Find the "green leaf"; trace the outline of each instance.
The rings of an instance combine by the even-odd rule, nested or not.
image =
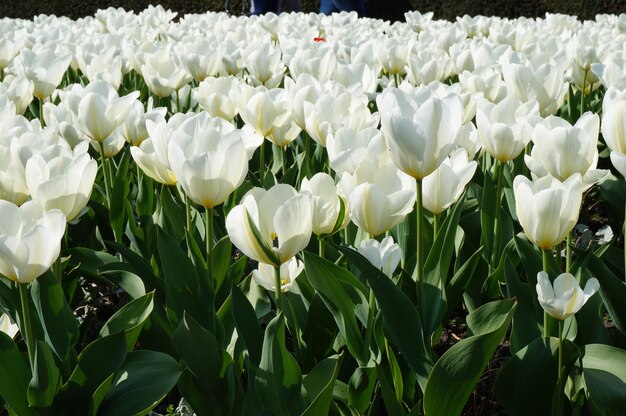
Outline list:
[[[424,341],[420,317],[417,310],[409,298],[384,274],[359,253],[351,249],[341,247],[338,249],[356,265],[367,279],[374,293],[375,297],[382,312],[384,328],[390,339],[396,346],[411,369],[416,375],[421,388],[424,389],[432,364],[432,359]]]
[[[466,402],[487,365],[491,356],[502,340],[510,323],[516,304],[515,300],[503,300],[489,303],[479,308],[468,316],[468,325],[476,335],[462,340],[446,351],[433,368],[429,377],[424,394],[424,410],[426,416],[449,416],[460,415]]]
[[[28,416],[38,414],[28,406],[27,391],[31,374],[28,362],[20,352],[12,339],[0,330],[0,394],[10,409],[17,415],[23,415]]]
[[[169,187],[164,187],[160,195],[161,208],[158,217],[155,221],[169,235],[174,236],[177,241],[182,241],[186,229],[185,206],[172,195],[172,193],[176,192],[176,187]]]
[[[461,212],[463,207],[464,197],[462,197],[448,214],[431,247],[424,265],[424,280],[418,283],[419,300],[418,305],[423,327],[424,337],[428,340],[440,325],[446,311],[447,306],[443,289],[447,283],[450,266],[454,252],[457,229]]]
[[[493,233],[495,221],[496,193],[496,187],[488,171],[484,175],[484,180],[480,205],[481,244],[484,247],[483,256],[488,263],[490,263],[492,255],[493,239]]]
[[[538,338],[517,352],[505,365],[501,370],[495,382],[493,390],[495,395],[504,408],[507,415],[513,416],[540,415],[550,415],[552,402],[557,384],[558,352],[558,339],[553,338]],[[579,354],[578,349],[573,343],[566,340],[564,344],[564,363],[567,369],[572,366]]]
[[[232,251],[232,244],[228,236],[223,236],[215,245],[213,249],[213,270],[211,275],[212,277],[214,289],[216,293],[218,292],[225,280],[230,269],[232,259],[231,255]]]
[[[46,272],[31,284],[31,295],[45,333],[45,340],[49,345],[57,356],[68,366],[70,362],[70,353],[72,348],[78,340],[79,327],[75,317],[67,302],[61,283],[55,278],[51,272]]]
[[[261,360],[256,374],[255,385],[259,399],[264,409],[269,410],[278,415],[285,415],[300,414],[304,407],[301,395],[301,384],[302,378],[300,369],[295,359],[285,347],[285,327],[283,315],[279,314],[268,324],[265,333]]]
[[[335,382],[339,372],[344,355],[335,355],[319,362],[312,371],[303,378],[303,386],[306,393],[305,399],[308,405],[301,416],[314,416],[328,414],[332,401]]]
[[[139,216],[151,216],[154,212],[156,203],[155,199],[154,182],[150,177],[139,170],[138,173],[138,193],[136,203],[136,209]]]
[[[626,284],[620,279],[612,273],[602,260],[592,256],[589,260],[588,268],[591,273],[600,282],[600,292],[610,316],[615,326],[621,333],[626,335],[626,301]]]
[[[112,334],[120,332],[124,332],[126,336],[128,351],[132,350],[136,342],[144,322],[149,316],[153,309],[154,291],[132,301],[125,305],[109,318],[109,320],[104,324],[99,333],[102,338]]]
[[[185,315],[181,321],[172,338],[172,344],[181,357],[186,366],[195,377],[202,382],[205,388],[218,384],[223,367],[222,354],[217,340],[213,334],[208,331],[189,316]]]
[[[376,368],[376,373],[380,384],[384,402],[385,404],[385,409],[390,416],[402,416],[406,414],[401,404],[397,398],[393,387],[384,371],[381,367],[377,365]]]
[[[318,291],[326,306],[331,312],[340,331],[346,340],[346,344],[351,354],[358,360],[362,362],[366,362],[368,358],[369,352],[365,352],[363,346],[363,342],[357,322],[354,303],[349,295],[344,288],[337,280],[337,276],[344,274],[351,274],[346,270],[318,256],[308,252],[304,252],[305,270],[309,281],[314,288]]]
[[[465,263],[459,268],[450,281],[446,288],[447,308],[446,316],[450,316],[461,301],[464,292],[475,274],[475,271],[482,254],[483,246],[476,250]]]
[[[104,265],[98,269],[101,276],[114,283],[127,293],[131,298],[136,299],[146,294],[144,282],[138,275],[134,273],[134,268],[127,263],[119,262],[115,262]]]
[[[358,367],[355,370],[349,381],[348,388],[348,403],[352,408],[356,409],[359,414],[364,414],[370,406],[372,402],[372,396],[377,382],[376,371],[374,367]]]
[[[247,349],[253,369],[256,369],[261,359],[263,340],[263,332],[258,322],[256,315],[252,306],[246,297],[237,286],[233,285],[231,292],[233,305],[233,314],[238,333],[242,337]]]
[[[131,157],[130,152],[127,148],[123,153],[113,183],[110,204],[109,216],[110,220],[110,225],[114,232],[116,241],[121,242],[122,237],[127,219],[125,213],[125,203],[127,200],[130,190],[130,182],[128,176],[128,170]]]
[[[626,364],[626,351],[612,346],[599,344],[591,344],[584,347],[584,355],[582,361],[584,379],[590,398],[599,406],[619,412],[623,412],[626,407]]]
[[[28,401],[31,406],[44,408],[49,407],[52,403],[60,385],[61,379],[60,371],[56,365],[53,354],[49,346],[44,341],[37,341],[35,350],[34,367],[33,375],[28,386]]]
[[[112,386],[101,405],[98,415],[105,416],[116,416],[123,415],[134,416],[144,415],[156,406],[170,391],[176,384],[182,372],[177,362],[169,355],[159,352],[144,350],[129,352],[125,361],[114,377]]]
[[[127,353],[124,333],[118,333],[113,335],[95,340],[85,347],[78,357],[78,362],[69,379],[63,386],[55,400],[56,407],[63,409],[64,414],[89,415],[92,404],[92,397],[101,384],[113,376],[123,363]]]
[[[543,311],[539,305],[537,300],[537,296],[535,287],[521,281],[514,271],[507,270],[505,274],[507,295],[516,298],[518,305],[513,316],[511,333],[510,338],[510,349],[513,355],[538,338],[542,336],[541,330],[543,319]]]
[[[199,279],[194,266],[180,246],[172,237],[160,230],[158,234],[157,244],[163,267],[163,273],[165,284],[166,294],[167,316],[173,328],[177,327],[185,311],[204,326],[208,327],[208,305],[212,303],[211,299],[200,299],[198,287]]]

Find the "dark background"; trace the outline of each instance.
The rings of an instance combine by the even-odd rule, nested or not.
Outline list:
[[[403,13],[408,10],[433,11],[437,19],[454,20],[456,16],[471,15],[499,16],[512,18],[522,16],[533,17],[544,16],[546,12],[557,13],[564,13],[578,16],[581,20],[592,19],[599,13],[607,13],[618,14],[626,12],[626,0],[464,0],[365,0],[367,16],[389,20],[404,20]],[[120,7],[137,12],[152,4],[158,3],[169,9],[179,12],[179,16],[189,13],[202,13],[209,10],[223,11],[227,2],[229,11],[236,15],[244,12],[243,1],[249,4],[249,0],[43,0],[0,0],[0,17],[22,18],[29,19],[38,14],[51,14],[67,16],[75,19],[81,17],[94,14],[98,8]],[[301,0],[304,12],[319,11],[319,0]]]

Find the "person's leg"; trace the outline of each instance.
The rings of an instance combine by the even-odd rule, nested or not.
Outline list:
[[[300,0],[280,0],[280,11],[283,12],[299,12],[301,11],[301,7]]]
[[[330,14],[334,12],[338,12],[339,11],[335,6],[333,0],[320,0],[320,12],[326,14]]]
[[[279,13],[278,6],[278,0],[254,0],[254,9],[252,14],[258,15],[270,12]]]
[[[365,11],[364,0],[332,0],[333,5],[336,11],[356,11],[361,18],[365,15]]]

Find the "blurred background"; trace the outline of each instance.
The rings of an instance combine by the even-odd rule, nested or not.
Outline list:
[[[522,16],[533,17],[544,16],[546,12],[576,15],[582,20],[594,18],[597,13],[621,14],[626,12],[626,0],[474,0],[470,1],[456,0],[365,0],[367,16],[391,21],[404,20],[403,13],[409,10],[430,11],[434,12],[435,18],[453,20],[456,16],[471,15],[499,16],[512,18]],[[202,13],[206,11],[226,11],[238,15],[249,13],[250,0],[101,0],[0,0],[0,17],[21,18],[29,19],[39,14],[51,14],[68,16],[74,19],[94,14],[99,8],[118,7],[139,12],[151,4],[160,4],[178,13],[180,17],[187,13]],[[302,8],[305,12],[319,12],[319,0],[301,0]]]

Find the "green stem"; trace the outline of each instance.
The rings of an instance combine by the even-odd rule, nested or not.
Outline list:
[[[291,315],[293,318],[293,331],[292,335],[296,340],[296,353],[302,363],[304,356],[304,344],[302,339],[299,325],[297,321],[297,317],[291,301],[289,296],[285,296]]]
[[[416,271],[416,281],[418,285],[422,283],[423,277],[423,225],[422,221],[423,213],[422,190],[422,179],[417,179],[416,182],[416,210],[415,208],[416,215],[417,246]]]
[[[580,111],[580,112],[581,117],[584,112],[585,96],[585,89],[588,71],[586,70],[585,70],[583,78],[582,88],[581,92]]]
[[[324,238],[320,236],[318,236],[318,247],[319,247],[318,251],[319,257],[324,258],[325,254],[324,245]]]
[[[376,311],[376,302],[375,298],[374,293],[370,286],[369,291],[368,307],[369,305],[368,312],[367,325],[366,330],[364,347],[367,354],[371,346],[372,339],[373,333],[374,320]]]
[[[18,283],[21,304],[22,308],[22,312],[23,328],[21,328],[24,332],[23,336],[27,346],[28,353],[31,370],[34,373],[35,348],[32,331],[30,316],[30,311],[27,290],[28,283]]]
[[[260,181],[263,182],[265,171],[265,145],[264,147],[265,142],[263,142],[260,147],[259,158],[259,169]]]
[[[281,289],[282,287],[280,275],[280,266],[274,266],[275,286],[276,309],[276,313],[278,314],[281,312],[282,308],[282,302],[281,304],[282,298],[282,291]]]
[[[104,181],[105,183],[105,187],[107,203],[107,207],[110,207],[111,193],[111,185],[107,167],[107,160],[105,154],[104,146],[103,142],[99,142],[100,154],[101,163]]]
[[[284,178],[286,174],[287,170],[287,149],[288,148],[284,147],[280,150],[282,150],[282,177]]]
[[[557,403],[555,415],[563,415],[563,402],[562,398],[563,390],[563,379],[562,375],[563,363],[563,334],[564,320],[558,320],[558,338],[559,336],[558,350],[557,387]]]
[[[39,117],[40,123],[42,128],[45,127],[45,123],[43,113],[43,99],[41,98],[38,99],[39,107]]]
[[[503,179],[504,163],[500,161],[496,161],[496,166],[497,186],[496,191],[494,221],[494,238],[492,250],[492,262],[490,266],[490,272],[493,272],[496,268],[499,261],[499,249],[500,247],[502,222],[500,217],[501,199],[503,184]]]
[[[180,102],[179,91],[177,88],[176,93],[176,106],[177,112],[182,113],[180,106]]]
[[[205,223],[205,238],[207,258],[207,268],[211,277],[213,272],[213,228],[213,209],[205,207],[205,216],[206,214]]]
[[[439,215],[437,214],[433,214],[433,239],[435,239],[438,233],[439,229]]]
[[[395,73],[394,75],[396,86],[397,87],[401,86],[400,85],[400,77],[399,73]]]
[[[191,203],[190,199],[186,193],[185,195],[185,206],[186,222],[186,226],[187,230],[190,234],[194,234],[192,233],[191,224]]]
[[[57,280],[57,281],[61,282],[62,278],[62,263],[61,256],[60,254],[52,265],[53,274]]]
[[[544,311],[543,337],[545,338],[549,337],[551,324],[550,319],[548,313]],[[542,249],[543,271],[549,275],[549,260],[550,250],[544,249],[543,251]]]
[[[569,273],[571,268],[572,248],[572,233],[571,231],[567,234],[566,243],[566,260],[565,273]]]

